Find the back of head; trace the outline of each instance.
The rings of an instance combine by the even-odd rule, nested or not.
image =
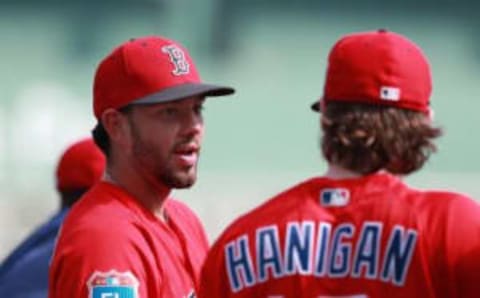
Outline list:
[[[57,165],[56,172],[56,187],[62,196],[62,206],[70,206],[86,191],[98,181],[101,177],[105,168],[106,161],[104,155],[91,138],[87,138],[76,142],[70,145],[62,154]]]
[[[330,52],[323,97],[311,106],[313,110],[322,112],[321,124],[324,134],[322,140],[322,150],[325,157],[329,162],[361,174],[369,174],[383,169],[395,174],[407,174],[421,168],[436,148],[432,140],[441,135],[441,129],[432,126],[430,117],[431,73],[427,59],[418,46],[403,36],[386,30],[372,32],[358,33],[345,36],[336,43]]]

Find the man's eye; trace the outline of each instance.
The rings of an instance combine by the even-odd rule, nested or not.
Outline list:
[[[167,115],[168,116],[173,116],[177,114],[178,112],[179,111],[175,108],[166,108],[163,110],[163,114]]]

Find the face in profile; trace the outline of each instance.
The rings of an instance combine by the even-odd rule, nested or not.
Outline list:
[[[129,117],[131,132],[132,147],[130,159],[132,163],[147,180],[172,188],[187,188],[193,185],[197,176],[197,168],[204,131],[202,112],[204,97],[190,97],[184,99],[171,102],[148,105],[138,105],[133,108]]]

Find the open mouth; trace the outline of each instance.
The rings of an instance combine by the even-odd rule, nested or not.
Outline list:
[[[199,149],[200,149],[198,145],[194,144],[190,144],[192,145],[187,145],[179,146],[175,151],[176,154],[183,154],[187,155],[194,154],[198,153]]]
[[[187,146],[182,146],[176,149],[174,152],[175,155],[180,164],[186,166],[192,166],[196,164],[198,158],[198,154],[200,149],[199,146],[195,145],[185,145]]]

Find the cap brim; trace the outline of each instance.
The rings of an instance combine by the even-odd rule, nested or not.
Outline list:
[[[316,101],[315,103],[311,104],[311,109],[316,112],[321,112],[321,108],[320,101]]]
[[[165,89],[157,93],[151,94],[142,98],[135,100],[130,104],[150,104],[166,102],[184,99],[185,98],[195,96],[203,96],[212,97],[228,95],[232,94],[236,91],[230,87],[214,85],[210,84],[198,83],[187,83],[181,85]]]

